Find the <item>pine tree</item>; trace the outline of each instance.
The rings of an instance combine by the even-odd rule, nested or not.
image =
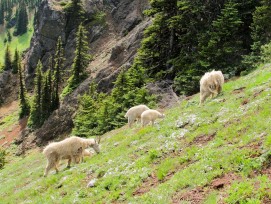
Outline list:
[[[114,89],[112,91],[112,95],[115,99],[117,103],[119,103],[123,101],[123,98],[125,94],[129,91],[127,75],[125,70],[121,70],[121,71],[118,76],[115,82],[114,83]]]
[[[0,25],[3,25],[4,23],[4,13],[3,4],[4,3],[0,2]]]
[[[202,59],[201,64],[204,68],[201,74],[208,70],[216,69],[218,66],[224,72],[234,71],[232,67],[236,67],[241,60],[241,53],[245,53],[243,52],[241,35],[239,35],[242,24],[237,8],[237,4],[230,1],[230,2],[225,4],[225,7],[221,11],[221,13],[216,20],[213,21],[211,31],[207,32],[206,37],[202,38],[204,42],[200,46],[200,54]]]
[[[88,54],[89,46],[88,48],[87,37],[87,33],[83,26],[84,25],[80,25],[76,34],[76,44],[75,57],[73,61],[72,68],[72,75],[69,80],[67,86],[63,91],[62,95],[66,95],[73,91],[76,87],[77,88],[80,83],[87,77],[86,70],[90,60],[90,55]]]
[[[14,58],[12,64],[12,72],[13,74],[17,74],[18,73],[19,59],[19,53],[17,49],[18,48],[15,49]]]
[[[28,16],[26,6],[24,2],[20,4],[20,8],[19,8],[17,20],[15,29],[14,34],[15,36],[20,35],[21,35],[27,32],[28,20]]]
[[[53,89],[53,95],[52,106],[52,110],[55,110],[59,108],[59,95],[61,79],[61,72],[63,71],[64,61],[65,61],[64,56],[64,50],[63,50],[61,37],[60,36],[57,43],[56,52],[54,57],[54,61],[55,67],[54,65]]]
[[[9,45],[7,45],[5,53],[5,57],[4,68],[5,71],[12,70],[12,62],[11,55],[9,47]]]
[[[53,77],[52,75],[54,74],[52,74],[54,70],[53,67],[53,60],[51,56],[49,59],[48,77],[49,93],[51,94],[50,97],[51,102],[50,109],[50,113],[54,111],[53,106],[54,97],[53,88]]]
[[[253,43],[252,47],[253,55],[259,55],[261,46],[267,43],[271,40],[271,23],[270,25],[271,19],[271,2],[268,0],[262,0],[260,6],[258,6],[253,14],[253,22],[251,26],[252,30],[252,35]]]
[[[78,25],[84,21],[86,14],[86,13],[83,8],[81,0],[72,0],[65,6],[64,11],[65,11],[67,16],[67,20],[66,33],[70,33],[73,29],[78,27]]]
[[[21,64],[20,60],[18,60],[18,64],[19,80],[20,85],[19,90],[20,109],[19,116],[20,119],[24,117],[29,115],[30,113],[30,107],[29,102],[27,97],[26,92],[24,81],[24,78]]]
[[[29,115],[30,113],[30,107],[28,99],[26,92],[24,81],[23,70],[22,71],[22,66],[20,61],[18,61],[18,67],[19,77],[20,87],[19,92],[20,106],[20,110],[19,117],[22,118]]]
[[[169,1],[165,0],[155,0],[150,2],[151,9],[145,11],[146,16],[154,17],[153,24],[146,29],[145,36],[141,48],[139,52],[139,58],[143,67],[148,68],[147,70],[149,74],[159,78],[164,74],[165,70],[169,68],[168,61],[169,59],[175,56],[176,53],[178,53],[176,40],[177,40],[176,31],[175,27],[170,24],[172,19],[177,13],[177,0],[173,0]]]
[[[10,42],[11,42],[12,38],[12,37],[9,30],[7,32],[7,41]]]
[[[9,4],[8,4],[5,10],[6,15],[5,16],[6,21],[9,22],[11,20],[12,14],[13,13],[12,6]],[[11,3],[9,2],[8,2],[6,3]]]
[[[42,116],[41,123],[42,123],[50,116],[51,110],[51,98],[50,85],[49,81],[50,71],[48,70],[44,77],[44,79],[42,91],[41,108]]]
[[[78,29],[78,31],[76,35],[76,45],[75,58],[73,62],[72,69],[73,73],[72,77],[72,81],[71,83],[76,86],[83,80],[86,78],[86,69],[88,65],[90,60],[90,56],[88,53],[89,49],[87,39],[87,33],[83,25],[80,25]]]
[[[87,137],[85,136],[92,135],[97,135],[102,134],[97,130],[98,124],[97,111],[99,108],[100,104],[100,100],[101,100],[98,93],[97,92],[97,86],[94,82],[90,84],[89,92],[88,94],[84,94],[81,98],[80,96],[79,105],[79,111],[78,111],[74,120],[74,127],[73,132],[77,135]],[[105,98],[104,96],[103,99]]]
[[[34,97],[31,107],[30,117],[28,122],[28,126],[32,128],[37,128],[41,126],[42,124],[42,66],[41,61],[39,61],[36,68],[35,85],[34,93]]]

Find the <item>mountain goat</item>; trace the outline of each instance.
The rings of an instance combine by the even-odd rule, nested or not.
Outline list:
[[[46,156],[47,160],[47,165],[45,169],[44,175],[45,177],[47,176],[50,169],[55,168],[56,172],[58,172],[58,165],[60,160],[64,159],[68,159],[68,163],[67,167],[71,167],[70,166],[72,160],[76,161],[77,158],[81,158],[83,153],[86,148],[91,147],[95,150],[96,154],[100,152],[99,144],[93,139],[86,139],[74,136],[67,138],[59,142],[54,142],[47,145],[43,151],[43,154]]]
[[[136,106],[135,106],[131,108],[126,112],[125,117],[126,118],[128,118],[128,123],[130,128],[131,128],[133,123],[134,123],[136,119],[140,120],[141,116],[141,114],[145,111],[150,109],[145,105],[138,105]]]
[[[216,95],[220,93],[222,89],[222,86],[224,82],[224,77],[221,71],[217,71],[213,70],[212,72],[208,72],[204,74],[200,81],[200,104],[201,104],[211,95],[212,98]]]
[[[224,77],[221,71],[217,71],[213,70],[210,74],[212,75],[215,80],[216,88],[218,94],[222,91],[222,87],[224,83]]]
[[[85,161],[84,160],[84,156],[91,156],[91,152],[90,151],[85,149],[86,150],[82,151],[82,154],[78,156],[75,157],[75,162],[78,163]]]
[[[144,127],[151,122],[153,127],[154,124],[154,121],[158,118],[164,118],[165,116],[165,115],[156,110],[149,109],[151,110],[147,110],[142,113],[141,116],[142,127]]]

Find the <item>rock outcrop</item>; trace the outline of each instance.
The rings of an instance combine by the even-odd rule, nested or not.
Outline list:
[[[0,105],[4,103],[9,103],[17,99],[18,97],[18,91],[17,87],[18,83],[17,75],[12,74],[11,71],[3,71],[0,75]]]
[[[65,97],[59,109],[52,114],[40,129],[36,130],[34,134],[37,138],[37,143],[39,144],[63,135],[70,133],[73,126],[72,120],[78,108],[78,97],[88,91],[89,85],[93,80],[97,82],[99,91],[107,92],[111,90],[114,82],[118,74],[122,68],[128,69],[131,65],[138,49],[142,38],[144,29],[151,23],[150,19],[144,19],[142,11],[148,7],[148,0],[108,0],[104,1],[96,0],[91,0],[86,3],[85,7],[89,15],[93,14],[98,10],[105,13],[105,23],[101,25],[96,24],[89,29],[89,39],[90,51],[94,58],[88,67],[89,76],[73,93]],[[65,16],[61,11],[53,9],[47,1],[44,1],[38,13],[38,17],[35,34],[32,40],[30,49],[26,55],[26,60],[28,61],[27,70],[29,81],[31,81],[33,72],[36,64],[40,58],[45,67],[49,57],[53,54],[55,45],[59,35],[64,39],[65,49],[65,56],[68,60],[66,63],[66,69],[68,70],[73,58],[75,31],[73,31],[66,37],[64,32],[66,20]],[[57,28],[54,33],[50,33],[52,26]],[[44,45],[47,40],[48,44]]]

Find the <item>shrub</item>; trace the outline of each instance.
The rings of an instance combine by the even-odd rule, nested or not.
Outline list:
[[[2,169],[6,163],[6,156],[7,154],[5,150],[4,149],[0,149],[0,169]]]

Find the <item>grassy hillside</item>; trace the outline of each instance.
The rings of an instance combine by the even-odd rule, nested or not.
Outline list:
[[[32,150],[24,157],[16,157],[11,154],[16,150],[16,146],[11,146],[7,164],[4,169],[0,171],[0,203],[162,203],[271,203],[271,171],[270,158],[271,136],[270,132],[271,126],[270,102],[271,98],[271,64],[266,64],[247,76],[225,83],[222,94],[213,100],[208,99],[204,106],[198,107],[199,95],[193,96],[174,108],[165,111],[166,118],[154,127],[139,128],[139,125],[131,129],[126,126],[120,129],[108,133],[103,136],[101,144],[102,151],[99,155],[95,154],[90,158],[86,158],[84,163],[76,165],[69,169],[64,169],[64,162],[58,175],[52,171],[46,179],[42,177],[46,161],[40,150]],[[95,187],[87,188],[88,181],[97,178]]]
[[[20,36],[13,36],[12,34],[12,39],[10,43],[10,49],[13,57],[14,52],[16,48],[21,52],[25,51],[30,46],[30,42],[34,32],[33,22],[34,18],[33,11],[31,14],[27,33],[24,34]],[[6,37],[6,30],[1,25],[0,32],[0,47],[4,49],[0,49],[0,64],[2,64],[3,66],[4,60],[5,48],[7,43],[5,44],[4,45],[4,40]],[[14,28],[9,29],[9,30],[11,34],[14,32]]]

